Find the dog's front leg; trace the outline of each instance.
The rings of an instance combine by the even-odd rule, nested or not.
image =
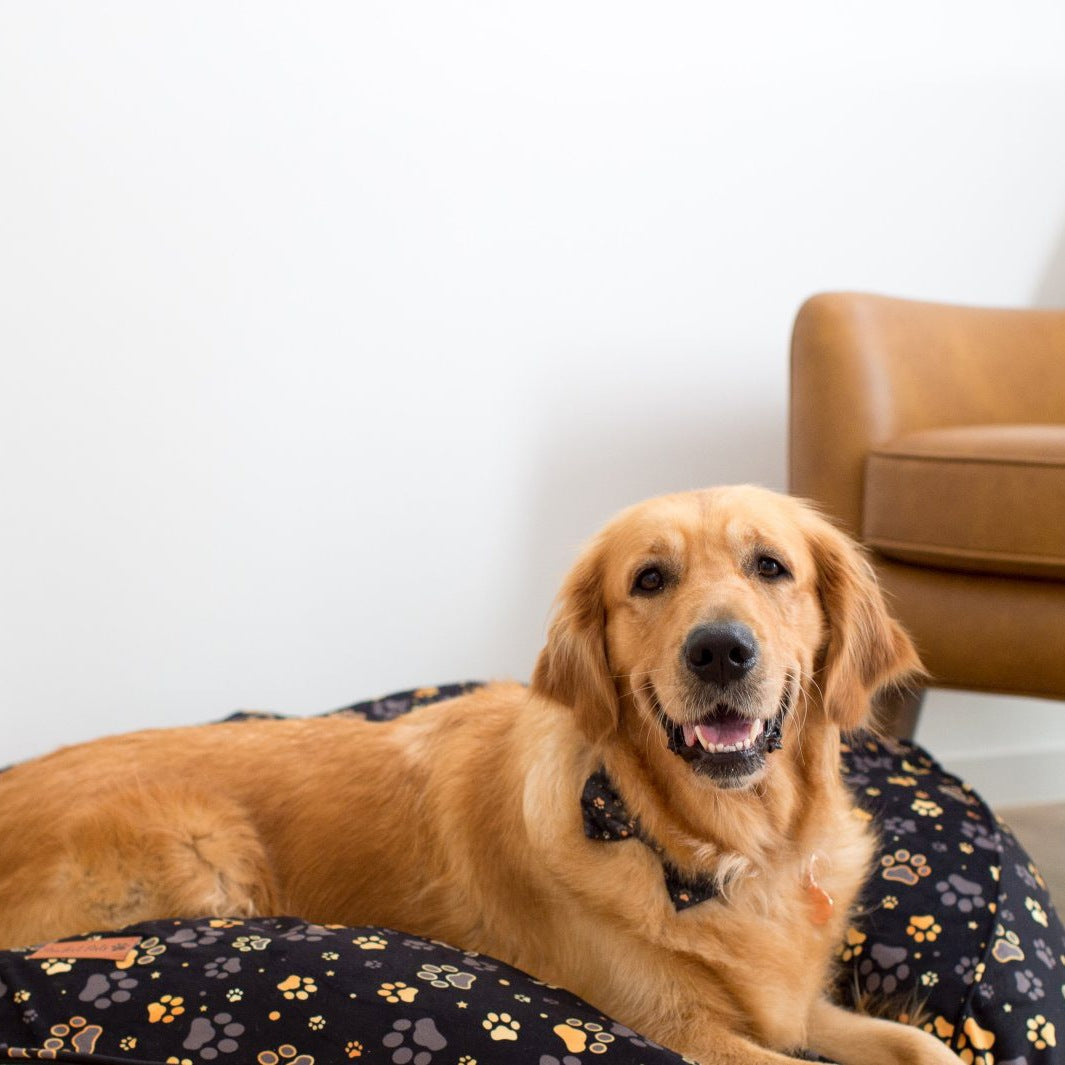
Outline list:
[[[822,1000],[813,1007],[809,1018],[808,1037],[810,1049],[843,1065],[958,1065],[960,1059],[937,1038],[912,1026],[858,1014]]]
[[[679,1037],[672,1042],[666,1041],[666,1045],[681,1051],[687,1058],[693,1059],[701,1065],[809,1065],[805,1061],[769,1049],[734,1033],[717,1028],[705,1033],[697,1043]],[[952,1065],[958,1065],[957,1060],[952,1060]]]

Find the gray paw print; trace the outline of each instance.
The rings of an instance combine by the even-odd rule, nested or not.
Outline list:
[[[182,928],[166,939],[167,943],[190,949],[203,946],[211,946],[218,942],[223,936],[222,930],[213,928],[209,926],[200,926],[196,928]]]
[[[95,973],[90,976],[78,997],[80,1002],[90,1002],[98,1009],[105,1009],[116,1003],[128,1002],[131,997],[130,991],[138,986],[139,981],[129,976],[121,970],[114,970],[109,974]]]
[[[245,1032],[245,1026],[233,1021],[232,1015],[225,1013],[219,1013],[210,1018],[198,1017],[193,1020],[186,1038],[182,1045],[185,1049],[197,1051],[202,1059],[209,1061],[218,1057],[220,1053],[228,1054],[237,1050],[239,1046],[237,1038]]]
[[[974,981],[978,965],[980,964],[980,959],[975,957],[963,956],[959,960],[954,969],[955,974],[958,975],[966,986],[970,986]]]
[[[581,1065],[581,1059],[572,1055],[567,1055],[560,1059],[550,1055],[541,1055],[538,1065]]]
[[[859,971],[866,992],[874,994],[880,992],[891,995],[909,978],[911,970],[906,961],[909,952],[903,947],[892,947],[877,943],[871,948],[870,953],[860,964]]]
[[[465,964],[476,971],[492,973],[498,971],[498,966],[490,962],[476,954],[468,953],[464,953],[465,960]]]
[[[962,913],[969,913],[976,909],[981,909],[986,906],[981,887],[978,883],[969,880],[956,873],[948,875],[947,880],[936,882],[936,889],[939,893],[943,904],[947,906],[954,906]]]
[[[1014,977],[1017,988],[1020,993],[1026,995],[1031,1001],[1037,1001],[1045,996],[1042,979],[1034,975],[1031,969],[1026,969],[1022,971],[1014,971]]]
[[[915,819],[895,816],[885,819],[883,824],[886,832],[897,835],[914,834],[917,830]]]
[[[1033,890],[1037,888],[1037,882],[1028,867],[1019,863],[1015,863],[1015,871],[1017,875],[1028,888]]]
[[[435,1022],[427,1017],[414,1022],[407,1019],[400,1019],[393,1023],[393,1031],[383,1037],[383,1046],[394,1049],[391,1059],[394,1065],[428,1065],[432,1060],[432,1051],[443,1050],[447,1045],[447,1041],[437,1028]]]
[[[224,979],[241,971],[241,963],[240,958],[220,956],[205,965],[204,973],[207,978]]]
[[[1052,951],[1047,944],[1041,937],[1033,941],[1033,948],[1037,956],[1047,969],[1053,969],[1057,966],[1057,961]]]
[[[963,835],[978,848],[996,852],[1002,843],[998,832],[991,832],[982,823],[967,819],[961,822],[961,830]]]
[[[319,942],[327,937],[334,936],[334,932],[320,925],[314,924],[296,925],[278,938],[290,942],[305,942],[314,943]]]
[[[659,1045],[647,1037],[639,1034],[618,1022],[611,1023],[611,1031],[615,1036],[619,1036],[626,1039],[634,1046],[641,1049],[649,1047],[655,1049],[664,1049]]]

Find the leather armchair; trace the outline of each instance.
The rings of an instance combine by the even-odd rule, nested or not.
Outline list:
[[[1065,698],[1065,311],[1001,310],[954,306],[850,293],[832,293],[811,297],[798,312],[792,338],[789,480],[792,493],[809,498],[865,544],[895,612],[912,634],[935,686]],[[921,692],[882,707],[883,726],[899,735],[913,734]]]

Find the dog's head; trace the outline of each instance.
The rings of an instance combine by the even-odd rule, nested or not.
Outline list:
[[[722,787],[741,787],[759,780],[770,752],[788,742],[789,720],[800,701],[813,701],[826,720],[847,731],[865,722],[874,692],[921,671],[912,642],[886,611],[872,570],[855,543],[798,500],[745,485],[668,496],[633,506],[612,520],[586,549],[563,584],[555,619],[533,675],[532,691],[573,707],[588,737],[598,741],[626,724],[630,735],[661,739],[696,774]]]

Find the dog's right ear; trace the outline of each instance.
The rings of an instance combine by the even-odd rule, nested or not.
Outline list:
[[[602,584],[602,552],[594,543],[581,557],[567,577],[557,599],[554,618],[549,629],[547,641],[537,660],[531,682],[532,693],[572,707],[584,732],[592,742],[598,741],[617,727],[619,716],[618,695],[610,673],[606,649],[605,612]]]

